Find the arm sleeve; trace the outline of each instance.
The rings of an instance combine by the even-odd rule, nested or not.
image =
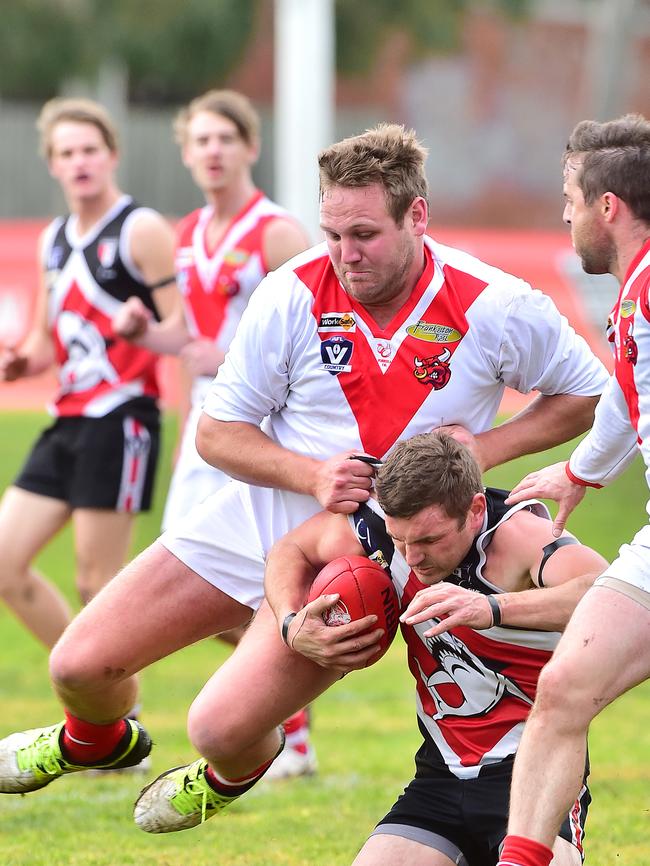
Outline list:
[[[298,310],[300,292],[292,302],[285,281],[293,276],[292,272],[278,271],[266,276],[253,294],[240,322],[230,348],[205,400],[204,411],[218,421],[240,421],[258,425],[266,415],[279,410],[285,404],[290,385],[291,359],[297,337],[292,331],[309,324],[310,315]]]
[[[602,393],[608,378],[607,370],[591,351],[583,338],[579,336],[559,312],[550,298],[538,290],[533,290],[525,283],[520,281],[513,293],[506,312],[498,362],[499,373],[506,385],[525,394],[534,389],[546,395],[567,394],[578,396],[597,396]]]
[[[575,478],[593,485],[605,486],[621,475],[637,455],[638,451],[636,431],[631,426],[627,409],[622,392],[615,377],[611,377],[596,409],[594,424],[591,430],[574,451],[569,460],[569,470]]]

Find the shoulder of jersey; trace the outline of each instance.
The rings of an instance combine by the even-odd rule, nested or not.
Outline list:
[[[462,249],[441,244],[430,238],[427,242],[434,256],[441,268],[447,266],[481,280],[490,285],[496,284],[499,288],[508,288],[512,291],[521,291],[521,288],[527,285],[522,279],[484,261],[472,254]]]

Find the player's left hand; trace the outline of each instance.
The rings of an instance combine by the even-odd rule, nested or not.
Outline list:
[[[492,612],[488,600],[482,593],[456,586],[450,583],[442,582],[418,591],[399,620],[407,625],[413,625],[433,618],[441,621],[423,633],[423,637],[435,637],[457,626],[467,626],[476,629],[486,629],[492,626]]]
[[[224,353],[217,347],[213,341],[205,339],[196,339],[185,345],[180,352],[180,357],[187,371],[191,377],[202,376],[215,376],[219,367],[224,359]]]
[[[364,668],[379,651],[379,640],[383,633],[382,628],[376,629],[371,628],[377,623],[377,616],[373,614],[343,625],[327,626],[323,619],[323,613],[334,605],[339,598],[337,594],[322,596],[309,603],[299,612],[290,625],[287,636],[287,641],[290,648],[300,653],[322,667],[344,673]]]

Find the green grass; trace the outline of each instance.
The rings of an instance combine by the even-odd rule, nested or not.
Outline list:
[[[130,819],[132,802],[141,784],[137,778],[70,777],[26,797],[0,797],[0,865],[5,866],[194,866],[341,866],[350,863],[367,834],[411,777],[413,752],[418,742],[411,684],[399,638],[380,665],[345,678],[316,703],[314,737],[320,759],[320,772],[315,778],[259,786],[226,814],[197,830],[153,838],[134,828]],[[650,821],[650,730],[647,722],[650,690],[647,684],[619,700],[594,723],[591,738],[593,803],[587,838],[588,861],[593,865],[646,866]],[[220,645],[207,640],[155,665],[141,676],[145,720],[156,741],[153,773],[184,762],[193,755],[185,734],[185,715],[192,698],[228,651]],[[5,611],[0,609],[0,691],[2,714],[0,733],[57,721],[62,713],[51,692],[46,671],[47,654]],[[590,492],[569,527],[609,558],[645,519],[646,490],[640,465],[635,467],[610,490]],[[5,413],[2,418],[3,459],[0,466],[0,486],[9,483],[44,418],[38,414]],[[65,530],[40,557],[39,564],[74,600],[71,538]],[[134,552],[156,538],[174,433],[172,420],[165,435],[165,470],[159,482],[155,512],[139,520]],[[547,456],[531,458],[490,473],[489,483],[506,487],[531,469],[548,463]],[[561,459],[568,447],[554,453],[551,459]]]

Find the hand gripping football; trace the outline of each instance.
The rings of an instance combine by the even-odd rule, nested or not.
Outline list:
[[[380,652],[370,661],[373,663],[382,657],[394,639],[399,623],[399,601],[392,581],[388,573],[377,563],[362,556],[343,556],[332,561],[319,572],[312,585],[309,595],[309,602],[323,595],[338,593],[340,597],[338,602],[324,613],[323,618],[326,624],[330,626],[342,625],[374,613],[379,619],[372,629],[381,628],[385,631],[380,641]]]

